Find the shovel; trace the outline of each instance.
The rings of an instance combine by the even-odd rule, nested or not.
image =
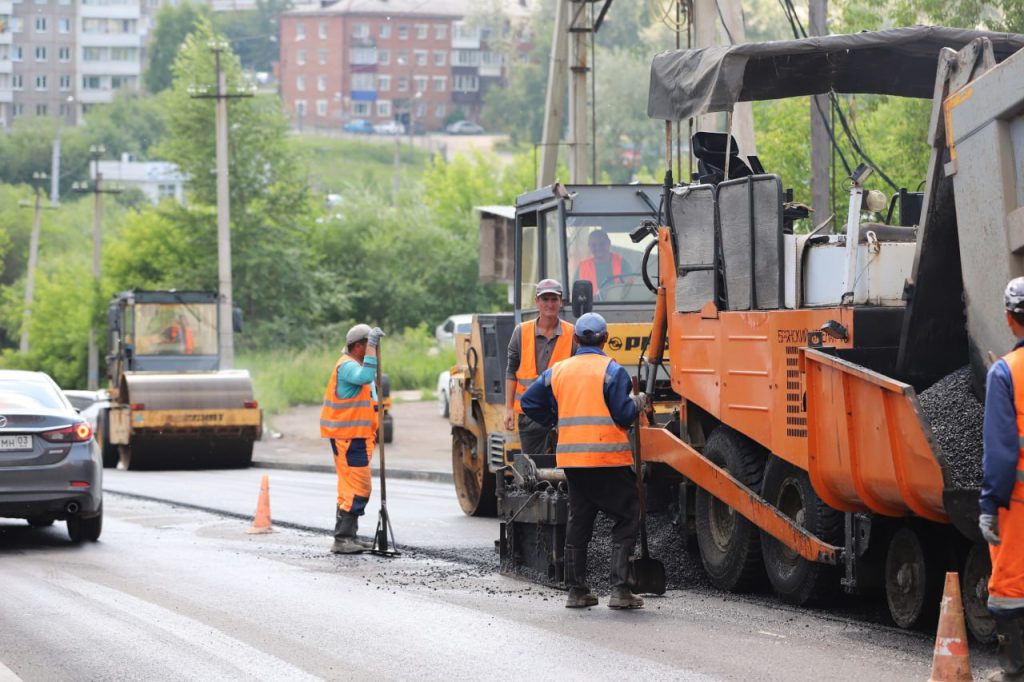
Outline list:
[[[628,569],[628,582],[633,592],[639,594],[646,594],[663,595],[666,589],[665,570],[662,562],[651,557],[649,552],[646,522],[646,493],[642,473],[641,444],[640,434],[641,420],[639,412],[634,427],[633,452],[640,507],[640,523],[641,555],[630,559]],[[638,391],[637,382],[634,378],[634,391]]]
[[[379,445],[381,504],[373,545],[368,552],[375,555],[389,557],[395,557],[401,555],[394,543],[394,536],[387,508],[385,452],[385,446],[383,434],[383,415],[381,345],[378,341],[377,357],[376,389],[381,412],[378,421],[377,441]],[[389,543],[389,534],[391,539]]]

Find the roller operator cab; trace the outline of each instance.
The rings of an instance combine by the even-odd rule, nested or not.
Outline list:
[[[114,466],[118,458],[125,469],[165,467],[249,466],[254,442],[261,436],[262,416],[254,395],[248,370],[220,369],[218,335],[221,324],[229,324],[234,332],[241,329],[240,311],[235,311],[231,320],[219,320],[218,294],[210,292],[130,291],[117,295],[108,308],[108,370],[112,407],[100,422],[99,441],[103,446],[105,465]]]

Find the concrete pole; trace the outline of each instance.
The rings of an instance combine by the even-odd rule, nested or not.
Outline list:
[[[829,116],[831,109],[828,97],[824,95],[817,95],[810,98],[811,160],[811,206],[813,210],[812,224],[818,224],[830,215],[831,173],[830,162],[831,144],[823,115]],[[809,0],[809,35],[818,36],[827,35],[827,0]]]
[[[557,0],[556,15],[552,38],[552,43],[541,145],[541,157],[537,182],[539,188],[552,184],[555,180],[564,108],[564,100],[566,92],[566,76],[568,69],[568,21],[570,0]]]
[[[34,296],[35,273],[37,265],[41,226],[42,202],[42,190],[37,186],[35,194],[33,224],[30,239],[30,245],[24,302],[22,331],[20,336],[19,351],[24,354],[29,352],[31,312]]]
[[[577,31],[570,34],[571,56],[571,73],[569,103],[569,138],[571,155],[570,160],[570,178],[572,183],[583,184],[588,182],[587,161],[588,154],[587,135],[588,122],[587,113],[587,85],[589,68],[586,36],[585,32]]]
[[[61,158],[61,127],[63,122],[58,122],[52,149],[51,168],[50,201],[52,205],[56,206],[59,202],[60,166]]]
[[[397,206],[399,202],[400,190],[400,136],[396,135],[395,138],[395,145],[393,163],[393,206]]]
[[[716,44],[716,37],[717,9],[714,0],[694,0],[693,4],[694,14],[693,19],[695,48],[703,48],[712,46]],[[702,114],[696,118],[695,127],[697,131],[706,132],[720,131],[722,117],[718,114]]]
[[[230,232],[230,205],[228,163],[228,132],[227,89],[226,74],[222,71],[220,62],[221,48],[214,50],[217,82],[216,113],[216,143],[218,242],[219,334],[220,369],[232,369],[234,363],[232,276]]]
[[[742,158],[756,153],[756,146],[751,102],[739,102],[734,106],[732,118],[732,132],[736,139],[737,147]],[[745,42],[745,28],[742,8],[739,0],[721,0],[722,12],[727,40],[731,39],[731,44],[740,44]]]
[[[99,159],[97,155],[94,159],[96,165],[95,182],[93,190],[94,200],[93,223],[93,256],[92,271],[94,286],[94,297],[100,296],[101,255],[102,195],[101,191],[102,175],[98,169]],[[98,390],[98,349],[96,328],[94,320],[90,323],[87,374],[87,386],[89,390]]]

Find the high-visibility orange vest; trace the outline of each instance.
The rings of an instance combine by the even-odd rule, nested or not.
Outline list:
[[[378,415],[373,401],[371,384],[365,384],[356,396],[344,399],[337,396],[337,380],[338,370],[345,362],[358,362],[345,353],[336,364],[330,376],[324,396],[320,417],[320,437],[339,439],[372,438],[376,436],[378,425]]]
[[[558,405],[558,442],[556,450],[556,463],[558,467],[604,467],[627,466],[633,463],[632,452],[627,430],[614,422],[604,398],[604,380],[611,358],[596,354],[577,355],[554,366],[551,373],[551,388]]]
[[[536,360],[536,320],[530,320],[522,323],[520,327],[520,362],[516,374],[517,383],[514,398],[514,413],[522,413],[521,399],[526,390],[539,376]],[[571,356],[574,331],[574,325],[559,319],[560,333],[549,361],[549,367]]]
[[[184,327],[185,347],[185,354],[189,355],[193,354],[194,350],[194,336],[192,330],[188,327]]]
[[[595,294],[599,291],[600,284],[604,282],[597,282],[596,264],[594,258],[590,257],[580,262],[579,269],[579,276],[580,280],[590,280],[593,284],[593,290]],[[612,282],[617,284],[621,282],[621,278],[623,270],[623,260],[620,254],[611,253],[612,269]]]
[[[1002,544],[989,546],[992,566],[992,572],[989,582],[989,605],[1004,609],[1024,608],[1024,348],[1015,350],[1003,357],[1009,368],[1014,390],[1014,398],[1020,447],[1016,471],[1016,482],[1012,490],[1009,508],[998,508],[998,529]]]

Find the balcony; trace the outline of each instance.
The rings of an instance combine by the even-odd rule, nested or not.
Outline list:
[[[139,76],[141,73],[141,67],[138,61],[121,61],[99,60],[97,61],[78,61],[78,71],[79,75],[105,75],[128,76]]]
[[[13,3],[9,0],[0,0],[0,15],[11,15],[13,11]]]
[[[137,19],[141,17],[139,3],[129,4],[90,4],[82,3],[79,8],[79,16],[83,18]]]
[[[13,62],[9,60],[0,60],[0,74],[11,74],[13,71]]]
[[[0,103],[10,103],[13,101],[13,97],[14,93],[11,89],[0,88]]]

